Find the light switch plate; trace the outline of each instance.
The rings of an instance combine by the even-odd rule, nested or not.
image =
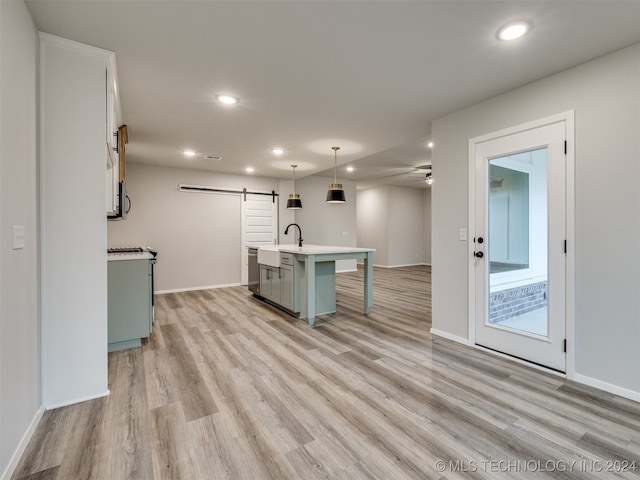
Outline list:
[[[13,239],[12,246],[13,250],[24,249],[24,226],[18,225],[13,225]]]
[[[466,241],[467,239],[467,232],[466,228],[460,228],[459,231],[459,240],[462,241]]]

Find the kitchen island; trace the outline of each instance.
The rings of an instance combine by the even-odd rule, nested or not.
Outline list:
[[[258,247],[258,263],[260,267],[260,296],[265,299],[308,321],[309,325],[313,326],[317,315],[335,312],[335,264],[337,260],[364,259],[364,298],[363,313],[370,313],[373,303],[373,253],[376,249],[366,248],[315,245],[272,245]]]

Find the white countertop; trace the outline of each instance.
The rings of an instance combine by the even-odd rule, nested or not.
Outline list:
[[[134,253],[107,253],[107,260],[110,261],[136,260],[150,260],[154,258],[152,254],[148,252],[136,252]]]
[[[347,253],[374,252],[376,249],[368,248],[349,247],[341,246],[313,245],[304,245],[300,247],[296,244],[282,244],[280,245],[259,246],[259,250],[266,250],[275,251],[305,255],[332,254]]]

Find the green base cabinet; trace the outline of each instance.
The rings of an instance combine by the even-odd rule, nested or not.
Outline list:
[[[282,307],[296,313],[300,311],[294,296],[294,267],[291,265],[287,265],[283,263],[280,268],[281,292],[281,298],[280,303]]]
[[[281,301],[281,286],[280,269],[277,267],[273,267],[264,265],[260,265],[260,295],[264,298],[279,305]]]
[[[151,335],[153,318],[151,271],[152,265],[149,259],[133,259],[131,260],[114,260],[108,262],[108,351],[114,351],[141,346],[140,339]]]
[[[304,286],[305,274],[305,266],[304,257],[284,252],[281,256],[281,264],[280,268],[260,264],[260,296],[266,300],[298,316],[306,302],[306,298]],[[317,314],[335,313],[336,309],[335,261],[317,263],[315,269],[315,281],[316,289],[315,302]]]

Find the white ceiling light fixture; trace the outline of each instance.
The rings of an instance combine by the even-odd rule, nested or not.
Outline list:
[[[356,169],[352,166],[349,166],[346,168],[347,172],[351,172],[350,173],[354,171]]]
[[[239,100],[235,97],[225,94],[220,94],[216,96],[216,97],[218,101],[224,104],[231,105],[238,103]]]
[[[273,148],[272,151],[273,154],[278,156],[283,155],[285,151],[283,148],[277,147],[275,148]]]
[[[193,157],[197,154],[194,151],[190,150],[186,150],[182,153],[187,157]]]
[[[434,142],[430,141],[427,143],[427,147],[429,148],[433,148],[434,144]]]
[[[246,167],[245,170],[248,173],[252,173],[256,170],[252,167]]]
[[[497,33],[497,37],[501,40],[506,41],[511,41],[519,38],[523,36],[531,30],[531,24],[527,21],[515,21],[507,24],[500,28]]]

